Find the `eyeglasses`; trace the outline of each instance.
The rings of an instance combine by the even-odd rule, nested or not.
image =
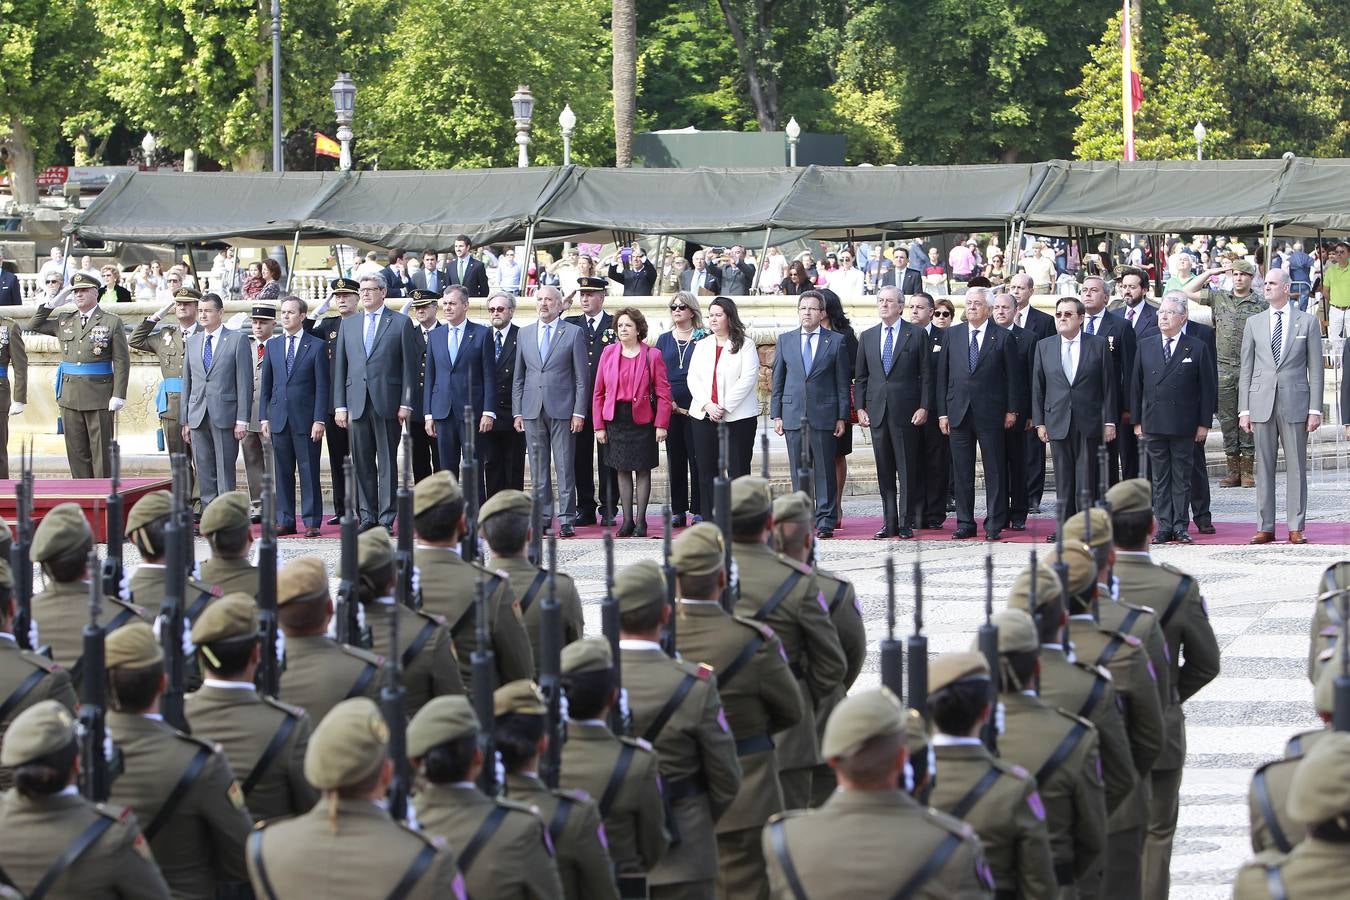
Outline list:
[[[493,306],[488,308],[488,313],[503,313],[507,311],[508,307],[504,306]]]
[[[673,312],[678,311],[685,311],[691,308],[687,304],[680,303],[669,305],[669,310]]]
[[[1064,311],[1060,312],[1055,312],[1055,319],[1071,319],[1078,316],[1078,312],[1068,311]]]
[[[951,318],[953,315],[953,313],[948,311],[935,311],[933,314],[935,318]]]
[[[59,279],[48,279],[45,283],[49,285],[58,285],[62,283]]]

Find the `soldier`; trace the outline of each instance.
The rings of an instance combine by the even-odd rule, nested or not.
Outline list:
[[[1307,673],[1310,681],[1316,681],[1317,673],[1321,667],[1321,656],[1329,649],[1335,646],[1341,624],[1340,596],[1337,592],[1350,588],[1350,561],[1340,561],[1327,567],[1318,582],[1317,597],[1311,622]]]
[[[820,594],[827,599],[831,619],[835,626],[846,659],[847,669],[843,682],[827,697],[818,704],[816,711],[817,738],[821,737],[830,712],[852,686],[861,672],[865,660],[868,642],[860,606],[852,584],[847,580],[823,570],[818,565],[814,570]],[[773,504],[774,546],[779,553],[802,564],[808,564],[814,547],[813,506],[808,495],[799,491],[775,499]],[[835,788],[834,770],[823,761],[813,767],[811,776],[812,806],[822,805]]]
[[[200,293],[194,289],[182,287],[174,292],[172,301],[137,325],[129,339],[129,348],[155,355],[160,367],[161,379],[156,396],[156,405],[165,446],[170,454],[185,454],[188,460],[190,474],[192,454],[182,441],[180,403],[185,349],[187,340],[198,329],[197,320]],[[171,308],[174,314],[174,321],[156,328]],[[196,495],[195,478],[193,480],[194,499]]]
[[[219,746],[175,730],[158,716],[160,699],[166,684],[164,654],[150,626],[138,621],[109,635],[105,644],[111,711],[106,718],[109,735],[121,752],[123,768],[113,784],[110,800],[130,807],[145,825],[143,831],[174,897],[213,900],[218,882],[245,882],[244,845],[253,823],[228,761]]]
[[[804,715],[795,727],[774,737],[786,809],[809,807],[812,798],[811,771],[819,760],[815,706],[829,699],[846,678],[847,664],[827,603],[809,566],[774,552],[766,543],[773,529],[772,503],[766,479],[744,475],[734,480],[731,489],[731,516],[734,561],[739,574],[736,613],[770,626],[780,639],[802,696]]]
[[[604,829],[596,803],[583,791],[549,789],[539,777],[539,760],[550,739],[546,726],[547,706],[538,686],[528,681],[518,681],[500,687],[494,693],[494,745],[501,758],[506,774],[503,796],[534,807],[545,822],[556,854],[555,862],[567,900],[618,900],[619,896]]]
[[[389,756],[389,729],[376,703],[364,697],[342,701],[315,730],[305,757],[304,777],[322,793],[320,802],[306,814],[290,820],[260,826],[248,842],[248,870],[255,894],[266,900],[301,900],[318,897],[346,900],[400,896],[412,900],[465,899],[464,883],[456,867],[455,855],[442,840],[392,820],[383,804],[395,768]]]
[[[666,656],[659,643],[662,628],[669,622],[673,610],[665,604],[666,580],[657,562],[645,560],[627,566],[617,577],[614,588],[620,611],[620,650],[623,680],[632,712],[633,732],[655,746],[659,756],[671,841],[670,850],[648,875],[652,898],[713,898],[718,874],[718,857],[713,826],[733,803],[742,782],[735,744],[709,666]]]
[[[418,378],[413,395],[413,412],[410,418],[410,433],[412,440],[413,477],[416,482],[441,468],[435,439],[428,434],[425,426],[424,403],[426,352],[431,332],[440,327],[441,323],[437,319],[437,306],[442,296],[441,292],[414,288],[404,310],[417,324],[418,347],[422,352],[418,365]]]
[[[22,414],[26,405],[28,363],[21,327],[11,318],[0,315],[0,480],[9,479],[7,443],[9,434],[8,417]]]
[[[657,757],[649,742],[610,733],[606,718],[613,704],[619,702],[614,680],[614,662],[607,638],[582,638],[562,650],[561,668],[568,704],[567,740],[561,752],[561,783],[596,797],[620,885],[630,881],[640,883],[640,895],[646,896],[645,873],[656,865],[668,849]],[[623,896],[639,895],[622,891]]]
[[[820,809],[784,813],[773,818],[763,832],[763,851],[768,862],[771,896],[788,900],[806,897],[947,897],[965,900],[991,897],[994,885],[977,836],[969,825],[935,810],[921,806],[901,790],[901,773],[906,771],[906,711],[894,694],[884,687],[850,696],[836,706],[826,726],[821,751],[836,772],[840,787]]]
[[[358,538],[359,581],[358,595],[372,640],[371,651],[386,658],[391,648],[391,617],[398,614],[401,658],[400,682],[407,691],[404,701],[408,715],[413,714],[434,697],[446,694],[461,694],[465,692],[449,631],[441,617],[425,612],[418,612],[396,602],[394,595],[396,580],[394,548],[388,532],[380,525],[361,534]]]
[[[424,833],[438,835],[459,849],[458,868],[463,873],[468,895],[477,900],[500,898],[533,898],[555,900],[564,894],[545,825],[536,807],[510,800],[487,797],[473,783],[485,762],[478,740],[479,722],[467,697],[443,696],[428,702],[409,723],[407,736],[408,754],[426,782],[415,798],[417,818]]]
[[[1346,816],[1350,811],[1350,734],[1334,733],[1321,740],[1307,755],[1294,774],[1289,794],[1288,811],[1292,819],[1306,827],[1309,836],[1286,856],[1255,860],[1239,870],[1234,892],[1234,900],[1244,900],[1344,896],[1350,889],[1350,844],[1347,838]]]
[[[0,762],[6,771],[15,771],[16,788],[0,797],[0,869],[11,882],[36,897],[38,884],[46,884],[55,898],[127,897],[169,900],[169,888],[153,859],[134,812],[127,808],[90,803],[73,788],[79,751],[73,712],[55,700],[45,700],[28,708],[15,721],[5,736]]]
[[[476,583],[481,577],[487,597],[490,629],[497,674],[496,685],[534,677],[534,664],[516,597],[505,572],[494,571],[461,558],[459,550],[465,526],[465,500],[455,476],[442,470],[417,483],[414,492],[414,528],[419,542],[414,557],[418,568],[423,609],[443,617],[450,626],[460,667],[461,679],[466,686],[471,683],[470,657],[477,646],[473,617]]]
[[[329,298],[314,312],[314,319],[306,321],[309,332],[324,340],[327,359],[330,366],[330,384],[333,376],[335,350],[342,321],[356,313],[359,294],[359,282],[349,278],[338,278],[331,281]],[[339,524],[346,502],[346,484],[342,474],[344,461],[350,453],[348,431],[337,426],[331,399],[325,401],[329,408],[325,428],[333,492],[335,514],[327,521],[328,526]],[[338,312],[326,317],[322,315],[331,301]]]
[[[271,304],[257,304],[252,306],[250,344],[253,364],[252,401],[247,430],[240,444],[245,465],[248,490],[251,502],[251,522],[260,523],[262,475],[266,470],[261,420],[264,414],[260,407],[260,395],[262,383],[262,370],[265,353],[265,344],[274,334],[277,322],[277,307]]]
[[[793,727],[802,717],[802,699],[774,630],[752,619],[728,616],[718,602],[727,581],[724,565],[725,547],[721,532],[710,522],[692,525],[673,542],[671,560],[677,571],[677,649],[682,659],[710,666],[716,674],[717,689],[734,739],[742,774],[740,792],[716,825],[718,856],[718,897],[727,898],[769,897],[760,837],[766,820],[783,809],[776,756],[771,735]],[[803,506],[805,530],[810,533],[811,508]],[[733,621],[745,628],[731,627]]]
[[[200,689],[186,696],[185,711],[194,735],[220,745],[233,771],[243,779],[240,787],[254,822],[295,816],[310,810],[319,795],[304,777],[303,765],[312,727],[304,710],[260,694],[253,686],[262,651],[254,598],[235,592],[214,603],[192,624],[191,635],[206,674]]]
[[[532,533],[530,518],[533,503],[528,495],[519,490],[501,490],[488,499],[479,510],[478,525],[491,551],[487,567],[506,573],[518,598],[525,629],[528,635],[536,668],[539,660],[539,603],[547,594],[548,569],[530,563],[527,555]],[[556,571],[556,599],[559,604],[563,630],[562,641],[564,646],[582,638],[584,634],[584,620],[581,603],[573,578],[564,573]]]
[[[64,423],[65,446],[72,478],[108,478],[108,453],[115,427],[115,414],[125,406],[129,376],[129,349],[122,321],[116,314],[101,308],[97,301],[102,286],[98,279],[78,272],[70,279],[70,287],[52,300],[39,304],[29,326],[30,331],[56,337],[60,343],[62,360],[57,371],[55,394]],[[55,322],[48,321],[54,308],[74,299],[76,310],[61,313]]]
[[[128,584],[131,600],[145,609],[158,609],[164,598],[166,576],[164,562],[167,551],[164,533],[172,508],[172,495],[167,491],[154,491],[143,496],[132,508],[125,522],[125,533],[140,553],[142,561],[131,574]],[[195,622],[210,602],[222,594],[222,589],[188,577],[185,613],[188,622]]]
[[[99,575],[88,571],[88,554],[93,545],[93,536],[82,509],[75,503],[61,503],[45,515],[36,529],[30,553],[32,561],[40,563],[47,587],[32,598],[32,618],[37,637],[34,646],[49,646],[51,660],[69,670],[77,695],[80,691],[83,648],[82,630],[89,617],[90,578]],[[147,622],[151,619],[143,608],[105,596],[99,615],[99,622],[106,635],[139,618]]]
[[[386,674],[383,657],[328,638],[325,633],[333,614],[327,575],[322,561],[317,556],[305,556],[288,562],[277,575],[277,609],[278,624],[285,640],[285,665],[280,682],[280,699],[305,710],[316,726],[340,701],[360,696],[378,699]]]
[[[1027,897],[1047,898],[1057,896],[1055,872],[1044,808],[1035,780],[1025,769],[994,757],[978,736],[995,711],[990,696],[991,679],[987,660],[978,652],[942,654],[930,666],[929,708],[935,731],[932,739],[939,773],[931,797],[933,806],[970,824],[979,833],[997,892]]]
[[[247,494],[241,491],[232,491],[220,495],[208,505],[201,518],[200,532],[207,539],[212,555],[200,565],[201,581],[225,593],[242,592],[256,597],[258,593],[258,568],[248,559],[253,543],[250,502]]]
[[[1076,880],[1090,877],[1106,845],[1107,814],[1096,730],[1090,720],[1050,707],[1039,699],[1035,686],[1039,670],[1039,642],[1034,621],[1021,610],[1007,609],[994,614],[1000,654],[999,700],[1004,710],[1004,728],[998,739],[999,757],[1032,773],[1045,809],[1059,898],[1077,898]]]

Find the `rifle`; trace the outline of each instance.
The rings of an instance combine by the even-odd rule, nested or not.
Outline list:
[[[561,765],[561,749],[565,734],[561,716],[561,667],[562,627],[560,609],[556,593],[557,562],[556,557],[556,541],[551,540],[549,550],[547,592],[540,606],[540,647],[539,686],[545,698],[548,745],[540,762],[539,774],[545,785],[555,790],[559,784]]]
[[[620,619],[618,599],[613,595],[614,573],[614,551],[613,536],[610,530],[606,529],[603,536],[605,560],[605,596],[601,605],[602,632],[610,646],[613,662],[612,670],[615,690],[622,691],[622,668],[619,645],[620,637]],[[612,732],[617,735],[627,734],[627,727],[620,704],[616,703],[611,707],[609,724]]]
[[[414,546],[412,467],[412,444],[410,427],[405,422],[402,436],[400,481],[396,501],[397,530],[396,555],[406,560],[404,566],[398,570],[398,582],[396,586],[396,595],[399,602],[410,609],[417,609],[421,606],[420,597],[413,592]]]
[[[1334,680],[1333,728],[1337,731],[1344,732],[1350,731],[1350,635],[1347,635],[1347,622],[1350,615],[1350,588],[1339,590],[1339,606],[1341,618],[1341,628],[1337,639],[1340,662],[1340,673]]]
[[[82,654],[83,668],[82,701],[79,707],[80,792],[89,802],[102,803],[108,800],[117,764],[110,762],[105,752],[106,737],[107,686],[105,660],[105,634],[98,621],[102,601],[99,582],[91,578],[89,594],[89,621],[84,628]],[[88,560],[90,571],[97,571],[99,564],[96,550],[91,549]]]
[[[768,426],[766,418],[765,426],[760,435],[761,463],[761,475],[767,482],[770,478],[770,472],[769,447],[770,447]]]
[[[673,660],[677,655],[677,621],[676,594],[676,572],[671,560],[673,527],[670,507],[668,503],[662,507],[663,521],[663,558],[662,567],[666,588],[665,602],[671,612],[670,618],[662,641],[663,649]]]
[[[895,573],[893,550],[888,549],[884,564],[887,588],[887,635],[880,643],[880,672],[882,684],[903,700],[904,694],[903,647],[900,641],[895,638],[895,625],[896,621],[895,608],[896,604],[894,579]]]
[[[461,555],[464,560],[470,562],[477,561],[477,524],[479,504],[479,465],[476,454],[475,426],[472,406],[467,402],[463,407],[464,451],[459,478],[465,501],[465,519],[466,525],[461,544]],[[400,541],[402,540],[403,526],[400,519]],[[410,455],[406,463],[411,464]]]
[[[497,789],[493,733],[495,725],[494,699],[495,683],[495,655],[491,647],[486,593],[482,569],[476,569],[475,598],[475,633],[476,645],[471,655],[473,705],[480,724],[479,742],[483,763],[479,776],[479,787],[486,795],[495,796]],[[555,552],[556,538],[552,533],[549,537],[550,552]]]
[[[343,470],[345,489],[344,511],[340,522],[341,534],[341,544],[339,573],[340,581],[337,595],[335,628],[337,641],[342,644],[364,646],[360,632],[357,590],[359,576],[358,555],[358,522],[356,510],[356,489],[352,456],[344,457]]]
[[[801,446],[797,476],[800,487],[812,501],[812,517],[815,512],[815,501],[812,456],[810,441],[811,432],[808,418],[804,413],[801,420]],[[813,540],[810,549],[807,564],[814,568],[816,560],[816,548]]]
[[[1063,531],[1067,508],[1067,500],[1063,498],[1057,498],[1057,514],[1058,526],[1056,530],[1056,561],[1052,567],[1060,583],[1065,617],[1063,644],[1066,652],[1070,651],[1070,630],[1069,619],[1072,611],[1072,607],[1069,590],[1069,571],[1063,556]]]
[[[919,543],[916,541],[916,554],[913,566],[913,581],[915,593],[914,624],[914,632],[908,640],[908,654],[910,662],[909,675],[909,707],[919,712],[926,720],[928,715],[927,699],[928,691],[928,641],[923,632],[923,582]]]
[[[258,683],[262,694],[276,698],[279,694],[280,673],[276,650],[277,644],[277,568],[278,550],[275,526],[275,508],[276,500],[271,465],[267,464],[262,474],[261,485],[261,514],[262,532],[258,557],[258,575],[259,579],[258,602],[259,618],[262,643],[258,673]]]
[[[543,490],[543,477],[536,478],[532,472],[533,484],[531,494],[532,498],[531,523],[528,557],[532,565],[539,566],[543,563],[542,545],[545,528],[544,519],[545,500]],[[538,459],[532,452],[531,459]],[[547,459],[543,465],[548,466]]]
[[[184,709],[185,673],[184,645],[185,615],[184,609],[187,573],[187,549],[193,539],[188,508],[188,480],[185,456],[177,453],[172,461],[173,481],[171,514],[165,528],[166,563],[164,596],[158,618],[158,636],[164,656],[167,686],[161,699],[160,710],[165,722],[183,732],[190,732]]]
[[[714,480],[714,512],[716,524],[722,535],[724,547],[724,568],[726,575],[726,582],[720,598],[723,609],[730,615],[734,610],[738,599],[736,590],[731,581],[732,553],[731,504],[731,481],[728,474],[729,428],[724,419],[717,426],[719,449],[717,474]]]
[[[31,445],[21,456],[21,479],[15,486],[17,515],[15,532],[9,555],[13,585],[16,615],[13,627],[17,643],[21,648],[31,651],[36,651],[32,637],[31,603],[33,583],[30,551],[34,533],[32,518],[33,488]]]
[[[985,562],[986,578],[985,607],[986,621],[978,630],[978,645],[989,666],[991,678],[989,691],[991,708],[989,717],[982,730],[982,739],[991,754],[997,755],[997,734],[994,709],[998,701],[1000,662],[998,644],[998,628],[992,624],[993,600],[993,573],[994,567],[992,551],[988,551]]]
[[[110,491],[106,499],[106,556],[102,564],[101,577],[103,594],[112,597],[122,597],[121,585],[123,573],[123,546],[125,539],[123,498],[120,494],[120,448],[115,437],[110,443],[109,454],[111,480]]]
[[[1099,444],[1097,448],[1098,478],[1097,495],[1095,505],[1106,509],[1110,513],[1110,505],[1106,500],[1106,492],[1108,487],[1110,474],[1108,452],[1105,444]]]
[[[393,777],[388,790],[388,806],[391,817],[398,822],[406,822],[408,814],[408,800],[412,782],[412,773],[407,754],[407,718],[405,706],[406,690],[402,684],[402,663],[399,639],[399,622],[401,611],[396,604],[390,611],[390,643],[385,682],[380,694],[380,707],[389,730],[389,755],[394,767]],[[411,582],[412,557],[399,551],[395,558],[399,590],[405,590],[405,586]]]

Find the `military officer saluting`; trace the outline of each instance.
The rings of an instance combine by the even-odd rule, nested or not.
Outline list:
[[[186,697],[185,710],[194,736],[219,744],[241,784],[244,800],[255,822],[290,817],[309,811],[317,799],[317,793],[304,777],[303,764],[312,729],[305,711],[259,694],[253,683],[262,652],[255,600],[251,596],[235,593],[217,600],[193,623],[191,633],[205,676],[200,688]]]
[[[0,764],[16,773],[16,787],[0,797],[0,868],[15,886],[37,897],[35,889],[50,876],[48,896],[65,898],[124,897],[169,900],[169,888],[156,865],[131,809],[87,802],[74,787],[79,749],[73,712],[55,700],[45,700],[20,713],[5,737]],[[88,845],[69,859],[64,855],[88,838]]]
[[[186,454],[190,462],[192,457],[182,441],[180,406],[185,348],[187,340],[197,329],[197,318],[200,293],[193,288],[181,287],[174,292],[172,300],[136,326],[129,339],[129,347],[155,356],[160,366],[161,380],[156,396],[156,406],[166,447],[170,454]],[[161,325],[164,318],[172,309],[174,320]]]
[[[329,297],[313,313],[313,318],[305,320],[307,330],[324,341],[326,355],[330,368],[330,383],[335,364],[334,360],[340,327],[343,320],[356,313],[359,294],[359,282],[349,278],[338,278],[331,281]],[[325,433],[332,479],[335,514],[328,521],[329,526],[339,524],[346,502],[346,484],[343,475],[343,462],[350,452],[348,430],[337,426],[330,397],[328,414],[325,423]],[[323,317],[331,302],[336,307],[336,314]]]
[[[249,837],[248,868],[255,895],[262,900],[305,900],[316,897],[345,900],[400,896],[413,900],[465,900],[464,883],[456,867],[455,855],[443,839],[417,831],[391,819],[383,803],[394,774],[393,762],[389,755],[389,729],[376,703],[363,697],[342,701],[315,730],[305,755],[304,776],[323,795],[311,811],[296,818],[266,825]]]
[[[172,495],[166,491],[154,491],[143,496],[132,508],[126,519],[125,532],[140,553],[143,562],[136,566],[129,579],[130,599],[144,609],[158,609],[164,598],[166,575],[165,559],[167,551],[164,533],[172,508]],[[187,621],[195,622],[211,601],[222,594],[221,589],[189,577],[187,581],[186,610]]]
[[[23,413],[26,403],[28,361],[21,328],[13,319],[0,315],[0,479],[9,479],[7,443],[9,433],[8,418]]]
[[[903,790],[902,775],[906,766],[906,709],[886,687],[857,693],[838,704],[826,725],[821,751],[835,771],[840,787],[820,809],[787,812],[773,818],[763,832],[763,850],[768,863],[771,897],[798,900],[805,897],[946,897],[962,900],[991,897],[993,885],[977,835],[968,824],[917,803]]]
[[[256,597],[258,592],[258,574],[256,566],[248,560],[253,541],[249,495],[241,491],[231,491],[219,495],[208,505],[201,518],[200,531],[211,547],[211,557],[201,563],[201,581],[225,593],[242,592]]]
[[[64,421],[65,444],[72,478],[106,478],[110,445],[114,435],[114,415],[123,408],[127,394],[130,364],[128,343],[121,319],[114,313],[100,308],[98,301],[102,286],[98,279],[84,273],[77,273],[70,279],[70,287],[55,297],[53,305],[39,304],[29,326],[30,331],[56,337],[61,345],[61,360],[55,382],[56,399]],[[61,313],[55,322],[49,321],[54,308],[74,300],[77,309]]]
[[[441,836],[460,852],[457,862],[465,881],[468,895],[477,900],[500,898],[536,898],[540,900],[556,900],[564,895],[544,822],[533,806],[484,795],[473,783],[485,762],[478,742],[479,722],[467,697],[455,695],[436,698],[423,707],[409,724],[407,736],[408,755],[420,770],[425,785],[415,797],[416,814],[424,834]]]

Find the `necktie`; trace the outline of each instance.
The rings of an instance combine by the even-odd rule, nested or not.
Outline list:
[[[503,348],[503,340],[502,333],[498,331],[495,338],[495,359],[499,361]]]
[[[1087,325],[1086,332],[1091,335],[1096,333],[1096,327],[1095,323],[1097,317],[1094,315],[1089,317]]]
[[[459,348],[459,326],[452,326],[450,332],[449,351],[452,365],[456,362]]]
[[[970,372],[974,371],[978,362],[979,348],[978,339],[979,329],[971,330],[971,338],[968,361]]]
[[[1164,362],[1167,363],[1170,359],[1172,355],[1174,338],[1168,337],[1165,344],[1164,351]]]
[[[1065,341],[1063,344],[1063,353],[1062,366],[1067,379],[1071,385],[1074,379],[1073,341]]]
[[[292,372],[295,357],[295,336],[292,335],[288,337],[288,346],[285,360],[286,370],[288,377]]]
[[[81,326],[82,329],[87,326],[87,323],[89,318],[89,314],[82,314],[80,318]]]
[[[367,325],[364,338],[364,347],[367,358],[370,354],[374,343],[377,319],[376,314],[372,313],[367,313]]]
[[[814,332],[805,334],[805,339],[803,347],[803,361],[804,371],[809,374],[812,368],[813,356],[813,351],[812,342],[815,336]]]
[[[1127,311],[1126,317],[1128,322],[1132,325],[1134,324],[1136,313],[1136,309],[1133,307],[1129,307]]]
[[[1280,364],[1283,339],[1282,324],[1282,311],[1275,311],[1275,324],[1272,332],[1271,345],[1272,355],[1277,368]]]
[[[587,326],[586,330],[588,342],[593,342],[595,335],[595,318],[587,318]]]
[[[211,366],[213,354],[212,347],[212,335],[207,334],[203,354],[203,366],[204,370],[209,371]]]
[[[547,359],[551,341],[551,323],[543,325],[543,333],[540,348],[541,359]]]
[[[464,283],[466,264],[466,260],[461,259],[458,264],[458,273],[459,281],[462,285]]]
[[[882,357],[883,369],[886,374],[890,373],[893,357],[893,326],[887,326],[886,331],[886,338],[882,350]]]
[[[439,290],[438,278],[435,270],[428,270],[427,281],[428,289],[432,291]]]

